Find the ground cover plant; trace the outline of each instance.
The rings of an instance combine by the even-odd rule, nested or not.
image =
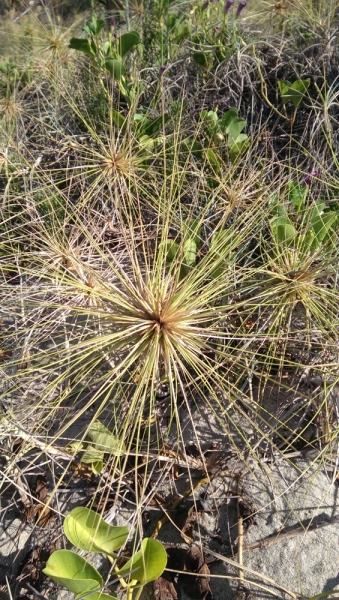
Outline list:
[[[63,526],[66,537],[78,548],[92,552],[94,551],[106,554],[113,563],[117,556],[116,551],[126,542],[128,535],[128,529],[109,525],[95,512],[85,508],[79,507],[74,509],[66,518]],[[88,591],[92,599],[102,597],[101,589],[103,585],[103,580],[99,573],[84,559],[74,552],[61,549],[52,554],[48,561],[44,572],[74,593],[81,596]],[[167,559],[165,550],[159,541],[151,539],[143,539],[141,549],[126,563],[119,569],[115,567],[114,572],[122,584],[126,588],[127,598],[133,598],[133,591],[137,589],[135,597],[139,597],[144,584],[158,578],[165,568]],[[113,598],[107,594],[106,598]],[[126,576],[128,581],[123,581]]]
[[[1,187],[0,264],[1,469],[5,502],[5,515],[17,501],[33,530],[55,532],[10,566],[0,582],[11,596],[57,593],[42,573],[51,574],[54,552],[73,557],[62,533],[62,521],[75,505],[96,522],[93,513],[129,528],[120,546],[120,580],[111,572],[90,579],[101,585],[97,597],[125,593],[121,581],[132,569],[137,555],[142,570],[144,547],[161,533],[162,526],[169,520],[191,547],[176,563],[168,548],[168,574],[145,588],[153,598],[179,597],[180,587],[193,597],[213,598],[213,581],[209,582],[208,555],[227,562],[228,558],[211,547],[195,551],[197,516],[215,482],[233,478],[230,494],[237,499],[237,529],[240,540],[255,511],[243,500],[240,482],[246,472],[259,479],[269,464],[303,458],[316,474],[325,470],[334,486],[337,477],[338,387],[338,100],[337,2],[191,1],[62,2],[5,2],[0,37],[0,183]],[[228,575],[239,592],[260,585],[243,563],[240,541],[236,573]],[[176,524],[177,512],[185,499],[193,501],[183,524]],[[101,570],[76,553],[85,569]],[[215,440],[203,433],[206,420],[214,432]],[[195,580],[185,584],[185,574],[195,572]],[[278,397],[275,407],[270,401],[273,389]],[[68,505],[59,500],[72,491]],[[146,584],[155,577],[144,577],[136,581]],[[128,589],[129,598],[136,589],[135,581]],[[67,586],[76,593],[84,592],[76,585]],[[170,569],[181,576],[171,580]]]

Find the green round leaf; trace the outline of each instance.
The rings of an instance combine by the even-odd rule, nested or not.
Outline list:
[[[121,57],[124,57],[129,50],[140,43],[140,38],[139,34],[135,31],[130,31],[121,35],[118,41],[118,51]]]
[[[142,147],[147,150],[152,150],[154,146],[154,140],[147,135],[144,135],[140,137],[139,142]]]
[[[198,141],[188,138],[187,138],[182,141],[182,145],[185,151],[187,151],[191,153],[195,156],[202,160],[203,156],[203,147]]]
[[[221,161],[218,155],[211,148],[207,148],[206,150],[205,148],[205,154],[208,161],[211,167],[216,171],[220,171]]]
[[[326,237],[330,231],[331,228],[336,224],[338,217],[334,211],[330,211],[330,212],[314,216],[311,222],[311,227],[317,240],[319,245]]]
[[[197,250],[197,246],[195,241],[193,238],[189,238],[185,240],[183,249],[184,257],[184,263],[188,266],[192,266],[195,264],[196,260]]]
[[[122,63],[120,60],[114,59],[111,57],[107,57],[104,61],[104,65],[107,70],[108,70],[112,77],[118,81],[120,80],[124,72],[124,68]]]
[[[176,258],[178,254],[179,250],[180,247],[178,243],[171,239],[166,240],[166,241],[161,243],[161,247],[165,250],[166,254],[166,262],[168,263],[172,263]]]
[[[67,550],[58,550],[51,555],[43,571],[45,575],[49,576],[52,579],[75,594],[82,594],[93,590],[97,590],[103,586],[103,579],[96,569],[82,557],[74,552]]]
[[[97,451],[110,453],[111,454],[120,455],[125,452],[125,447],[117,437],[113,435],[105,425],[99,421],[94,421],[91,425],[87,431],[86,435],[93,443],[93,445]]]
[[[192,56],[196,63],[202,66],[205,66],[207,63],[207,59],[204,53],[200,52],[194,52]]]
[[[238,112],[236,108],[233,108],[224,113],[220,120],[220,124],[222,131],[226,132],[231,124],[237,117]]]
[[[103,462],[99,460],[97,461],[92,463],[91,466],[93,473],[96,475],[101,473],[103,469]]]
[[[112,109],[111,113],[114,124],[121,128],[124,126],[127,119],[122,114],[117,111],[113,109]]]
[[[240,136],[241,132],[247,124],[245,120],[238,118],[234,118],[229,124],[227,130],[228,134],[228,138],[227,142],[230,147],[235,143],[236,143]],[[242,139],[248,138],[247,137],[244,133]]]
[[[64,532],[69,541],[75,546],[83,550],[90,552],[97,552],[111,555],[126,542],[129,532],[127,526],[119,527],[107,524],[98,513],[84,507],[76,507],[66,517],[64,523]]]
[[[69,47],[76,50],[80,51],[92,57],[96,56],[96,48],[94,44],[91,40],[88,40],[76,38],[72,38],[69,43]]]
[[[88,595],[87,594],[84,600],[118,600],[117,598],[101,592],[96,592],[96,593]],[[83,598],[83,594],[79,595],[75,597],[77,598],[74,600],[80,600],[80,598]]]
[[[95,15],[94,14],[90,23],[89,23],[83,28],[84,32],[90,35],[96,36],[100,34],[100,32],[104,26],[105,25],[105,21],[101,19],[97,19]]]
[[[104,424],[99,421],[94,421],[86,433],[86,437],[90,439],[92,443],[82,444],[79,450],[86,448],[81,458],[81,462],[92,465],[92,469],[95,474],[101,473],[103,467],[104,453],[113,454],[117,456],[125,452],[125,448],[118,438],[114,436]]]
[[[81,458],[81,462],[88,464],[92,464],[98,462],[103,462],[104,454],[103,452],[97,450],[94,445],[92,445],[88,444]]]
[[[176,27],[174,35],[174,41],[178,44],[189,37],[191,33],[191,29],[190,22],[186,22],[181,24]]]
[[[119,571],[119,576],[128,577],[132,580],[136,580],[143,584],[157,579],[163,572],[167,563],[167,555],[165,549],[159,541],[151,538],[145,538],[141,544],[141,548]]]
[[[270,222],[271,226],[271,230],[274,237],[276,243],[280,243],[289,242],[297,236],[297,231],[293,225],[288,217],[280,216],[282,217],[274,217]]]
[[[301,101],[303,97],[307,91],[310,84],[310,78],[303,80],[297,80],[292,83],[290,81],[284,80],[278,81],[278,87],[282,98],[283,104],[287,104],[288,102],[292,102],[296,109]]]

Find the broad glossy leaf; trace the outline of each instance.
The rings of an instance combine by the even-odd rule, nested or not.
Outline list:
[[[133,117],[133,122],[136,123],[149,123],[149,119],[143,115],[139,113],[135,113]]]
[[[321,215],[320,214],[312,220],[311,225],[313,231],[319,247],[321,243],[330,232],[331,228],[334,226],[338,219],[337,215],[334,211],[330,211]]]
[[[233,120],[237,118],[237,116],[238,112],[236,108],[233,108],[224,113],[220,120],[220,126],[222,130],[222,131],[226,132],[227,129]]]
[[[140,137],[139,142],[140,145],[147,150],[152,150],[154,146],[154,140],[150,137],[148,135],[144,135]]]
[[[117,111],[113,109],[112,109],[111,113],[112,115],[112,119],[114,124],[121,128],[124,126],[126,119],[122,114]]]
[[[204,110],[200,112],[200,118],[202,122],[208,121],[212,123],[212,124],[216,124],[218,122],[219,118],[216,111],[212,110],[208,111]]]
[[[90,439],[93,443],[92,445],[98,450],[108,453],[117,455],[121,455],[126,451],[125,447],[122,443],[117,437],[113,435],[105,425],[99,421],[94,421],[87,431],[86,437]]]
[[[142,539],[141,548],[119,571],[119,576],[128,577],[132,580],[136,580],[141,583],[145,584],[158,578],[163,572],[167,563],[167,555],[165,549],[159,541],[151,538]]]
[[[104,65],[114,79],[118,81],[120,80],[125,71],[124,67],[121,61],[112,57],[108,57],[104,59]]]
[[[195,156],[196,156],[200,159],[202,159],[203,151],[203,146],[197,141],[190,138],[187,138],[182,141],[182,144],[183,148]]]
[[[169,113],[164,113],[166,114],[162,115],[151,121],[145,126],[144,133],[149,136],[151,136],[159,132],[159,131],[163,126],[163,125],[167,123],[169,119]]]
[[[198,64],[202,66],[206,66],[207,62],[207,59],[204,53],[200,52],[194,52],[192,56],[194,61]]]
[[[275,218],[271,219],[271,230],[277,244],[278,243],[283,243],[287,241],[291,241],[297,234],[297,231],[288,217],[282,217]]]
[[[315,222],[319,217],[323,215],[326,205],[325,203],[320,201],[321,202],[315,202],[305,210],[304,219],[308,226],[311,222],[311,226],[314,220]],[[326,213],[329,214],[331,213]]]
[[[187,219],[184,223],[185,232],[186,230],[188,233],[190,238],[192,238],[195,242],[197,249],[200,245],[201,241],[201,219],[196,218],[198,219]]]
[[[67,550],[57,550],[49,558],[43,572],[55,581],[72,592],[76,594],[84,593],[100,589],[103,585],[103,579],[96,569],[82,557],[74,552]]]
[[[89,34],[95,35],[99,35],[105,24],[105,21],[102,19],[97,19],[94,15],[91,22],[88,25],[84,27],[84,31],[88,33]]]
[[[271,206],[271,211],[274,216],[275,217],[286,216],[286,207],[283,203],[279,202],[279,194],[273,194],[270,199],[269,203],[273,206]]]
[[[278,88],[281,95],[281,96],[285,96],[288,92],[288,91],[291,86],[291,82],[287,80],[281,80],[277,82],[278,84]]]
[[[97,460],[99,461],[93,462],[91,463],[91,467],[94,474],[97,475],[101,473],[103,469],[104,464],[102,460]]]
[[[108,56],[112,54],[112,45],[110,40],[107,40],[107,41],[103,43],[101,47],[103,52],[106,56]]]
[[[210,277],[213,279],[220,277],[225,270],[226,266],[226,260],[228,255],[232,250],[232,240],[228,231],[219,231],[212,236],[211,245],[209,250],[209,254],[215,262],[216,266],[212,271]]]
[[[185,240],[183,249],[184,257],[184,262],[187,266],[191,266],[195,264],[196,260],[197,246],[195,241],[193,238],[189,238]]]
[[[86,464],[90,464],[92,468],[93,473],[96,474],[100,473],[103,469],[104,453],[98,450],[93,446],[89,444],[86,448],[81,458],[81,462]]]
[[[278,81],[278,87],[284,104],[291,101],[296,109],[298,105],[299,105],[310,84],[310,79],[308,78],[304,80],[298,80],[292,83],[286,80]]]
[[[75,600],[82,600],[80,599],[87,600],[118,600],[117,598],[101,592],[96,592],[96,593],[88,595],[86,595],[84,599],[83,594],[78,594],[80,595],[76,596]]]
[[[84,449],[84,443],[80,441],[74,441],[76,442],[71,442],[71,443],[67,445],[66,450],[74,455]]]
[[[299,79],[292,83],[291,87],[292,89],[301,93],[304,94],[307,90],[310,84],[310,78],[306,78],[308,79]]]
[[[69,45],[70,48],[80,51],[92,57],[96,56],[96,48],[93,42],[90,40],[74,38],[71,38]]]
[[[125,56],[127,52],[140,43],[140,38],[139,34],[135,31],[131,31],[125,33],[121,35],[118,41],[118,51],[120,56],[123,57]]]
[[[210,148],[209,148],[205,150],[205,154],[211,167],[216,171],[220,171],[221,161],[217,154]]]
[[[169,238],[166,242],[166,262],[170,263],[174,261],[178,254],[179,250],[179,244],[173,240]]]
[[[99,514],[85,507],[76,507],[66,517],[63,525],[65,534],[68,540],[75,546],[83,550],[90,552],[98,552],[111,555],[122,546],[126,542],[129,532],[128,527],[116,527],[105,522]]]
[[[306,200],[308,192],[308,189],[303,186],[296,184],[290,181],[286,186],[286,195],[287,199],[296,209],[298,213],[301,213],[305,205]]]
[[[230,153],[230,158],[232,163],[234,163],[236,159],[237,158],[242,155],[245,150],[249,147],[250,143],[247,135],[245,134],[240,134],[233,145],[231,146],[229,151]]]
[[[190,37],[191,31],[190,22],[186,22],[177,26],[174,36],[174,42],[178,44],[184,40]]]
[[[234,145],[237,141],[237,140],[240,136],[241,132],[247,124],[245,120],[243,119],[238,118],[234,118],[229,124],[227,128],[228,136],[228,144],[230,147]],[[244,135],[246,134],[241,134]]]
[[[231,249],[232,243],[232,237],[227,230],[222,230],[214,234],[211,241],[211,246],[210,251],[216,253],[222,253],[223,255]]]
[[[74,442],[68,446],[69,448],[76,452],[84,451],[80,461],[87,464],[91,464],[93,472],[97,474],[101,472],[103,467],[104,455],[106,453],[120,455],[125,452],[125,448],[113,434],[99,421],[95,421],[90,427],[87,432],[87,438],[93,443]]]

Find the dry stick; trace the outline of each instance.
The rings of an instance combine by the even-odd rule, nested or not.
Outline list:
[[[180,505],[183,500],[193,494],[195,490],[206,483],[210,483],[216,474],[211,475],[203,478],[183,493],[183,495],[178,498],[173,502],[168,510],[175,510]],[[243,565],[241,560],[241,569],[239,569],[239,580],[244,581],[244,577],[243,570],[246,570],[249,574],[261,577],[266,581],[269,582],[285,592],[295,600],[296,600],[296,595],[292,592],[278,585],[271,579]],[[222,555],[216,553],[209,549],[202,546],[202,549],[205,554],[209,554],[219,559],[228,564],[235,565],[234,561]],[[165,514],[157,523],[150,537],[152,538],[156,538],[162,526],[169,521],[169,517]],[[240,476],[231,472],[227,472],[228,476],[238,477]],[[339,516],[337,518],[339,522]],[[240,575],[241,571],[242,575]]]
[[[233,471],[224,470],[222,471],[213,473],[201,479],[185,491],[180,497],[173,501],[167,511],[172,511],[176,509],[181,503],[184,499],[192,495],[194,491],[203,485],[210,483],[217,476],[238,477],[240,476]],[[165,523],[169,521],[169,517],[166,513],[157,523],[150,537],[152,538],[156,538],[161,528]]]
[[[181,503],[184,499],[192,495],[195,490],[201,486],[210,482],[213,476],[208,476],[203,478],[196,483],[183,493],[180,497],[173,501],[168,510],[172,511],[176,509]],[[152,538],[156,538],[161,528],[165,523],[169,521],[169,517],[166,513],[157,523],[150,537]]]
[[[170,516],[168,512],[162,507],[161,506],[161,510],[165,513],[164,514],[163,520],[165,516],[166,517],[166,521],[169,521],[180,534],[181,536],[188,545],[192,543],[194,540],[188,536],[185,535],[182,530],[178,527]],[[157,524],[159,524],[160,521],[159,520]],[[153,537],[154,531],[152,535],[151,537]]]
[[[286,120],[291,123],[292,121],[285,113],[285,115],[278,110],[270,101],[268,97],[267,86],[261,70],[260,64],[260,60],[257,57],[255,51],[255,47],[253,43],[252,48],[252,50],[260,78],[261,86],[261,92],[264,99],[264,100],[267,104],[276,114],[285,120]]]
[[[186,576],[192,576],[196,578],[206,578],[206,573],[192,573],[185,571],[179,571],[175,569],[171,569],[166,567],[166,572],[177,574],[182,574]],[[278,595],[272,588],[269,588],[260,583],[251,580],[251,585],[260,589],[267,592],[272,595],[281,598],[281,594]],[[209,576],[210,579],[227,580],[239,580],[236,576],[231,575],[227,575],[215,574],[210,573]],[[268,581],[275,585],[276,588],[282,590],[290,595],[294,600],[298,600],[296,596],[293,592],[290,592],[284,588],[281,588],[272,580],[263,576],[263,579]],[[204,552],[208,554],[210,552],[208,548],[204,549],[203,547]],[[260,573],[256,575],[261,575]]]
[[[327,518],[315,523],[312,523],[313,519],[310,519],[305,527],[300,527],[300,528],[288,531],[281,531],[266,538],[257,541],[250,544],[246,544],[244,549],[245,551],[264,548],[282,542],[298,537],[304,534],[308,531],[312,531],[317,530],[332,524],[339,523],[339,515]],[[238,549],[238,555],[239,553],[239,547]]]
[[[31,446],[35,446],[44,452],[47,456],[51,455],[56,457],[56,459],[62,459],[69,460],[74,458],[74,456],[66,451],[62,448],[48,444],[26,431],[22,426],[17,423],[11,422],[7,417],[2,417],[0,420],[0,432],[4,431],[5,434],[9,434],[14,435],[30,443]],[[16,462],[18,459],[18,454],[16,457]]]
[[[242,495],[242,491],[240,482],[240,478],[238,476],[237,485],[237,493],[238,497],[237,504],[238,528],[238,561],[239,567],[238,571],[239,581],[238,588],[244,588],[244,572],[242,568],[243,564],[243,553],[244,531],[243,518],[241,514],[240,504],[243,500]]]
[[[20,582],[22,586],[26,588],[28,591],[32,593],[39,598],[40,598],[43,600],[47,600],[46,596],[45,596],[42,594],[31,585],[27,582],[23,581],[21,582]]]

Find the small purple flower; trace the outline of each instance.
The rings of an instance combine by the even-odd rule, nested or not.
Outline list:
[[[159,70],[159,75],[163,75],[163,73],[167,70],[168,66],[166,65],[164,65],[160,67]]]
[[[116,25],[116,21],[117,20],[113,19],[110,24],[110,26],[113,30],[114,29]]]
[[[306,175],[304,179],[304,183],[306,186],[310,186],[312,182],[312,178],[315,177],[317,177],[319,173],[320,172],[316,169],[308,173],[308,175]]]
[[[224,7],[224,13],[227,14],[233,5],[234,4],[234,0],[227,0],[227,1]]]
[[[247,3],[246,1],[241,1],[238,6],[236,13],[236,17],[240,16],[241,13],[245,7],[246,7]]]
[[[222,30],[221,29],[221,23],[217,23],[215,26],[215,30],[218,31]]]

